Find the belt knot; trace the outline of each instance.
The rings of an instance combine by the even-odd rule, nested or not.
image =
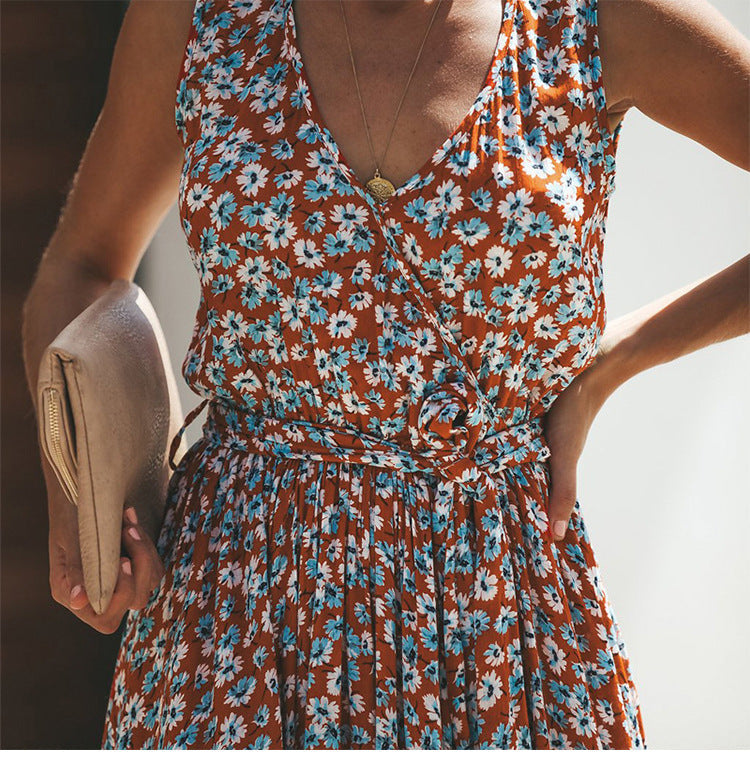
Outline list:
[[[419,454],[430,457],[434,454],[447,454],[471,458],[477,443],[486,432],[486,420],[481,407],[461,376],[454,376],[447,381],[438,385],[424,393],[418,404],[416,425],[412,427],[411,442],[413,449]]]

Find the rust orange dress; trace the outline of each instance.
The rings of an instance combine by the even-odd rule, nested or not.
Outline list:
[[[609,132],[598,44],[596,0],[498,0],[501,28],[484,86],[461,123],[412,177],[381,205],[361,186],[322,119],[300,59],[292,0],[197,0],[176,93],[176,126],[185,146],[178,203],[189,253],[200,280],[201,298],[182,376],[209,407],[202,434],[173,471],[159,547],[167,572],[145,609],[128,613],[112,684],[102,741],[103,748],[644,748],[643,724],[628,657],[593,554],[578,501],[564,543],[554,544],[548,528],[549,452],[543,433],[543,416],[563,389],[594,359],[606,318],[601,256],[619,132]]]

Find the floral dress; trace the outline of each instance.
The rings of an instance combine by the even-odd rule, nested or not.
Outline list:
[[[200,279],[200,303],[181,374],[208,407],[201,437],[175,465],[158,546],[167,572],[145,608],[128,613],[112,683],[102,740],[103,748],[632,749],[645,747],[641,715],[624,645],[588,537],[578,501],[564,542],[553,543],[548,527],[549,457],[542,420],[557,396],[594,359],[606,319],[601,255],[619,131],[608,131],[594,0],[498,0],[501,28],[484,86],[460,124],[413,176],[381,204],[358,181],[323,121],[300,58],[292,0],[197,0],[176,90],[175,123],[185,149],[178,203],[189,254]]]

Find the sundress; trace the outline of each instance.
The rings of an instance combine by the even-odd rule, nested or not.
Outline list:
[[[102,748],[645,749],[641,712],[626,650],[592,550],[578,500],[564,542],[551,540],[547,515],[550,451],[544,436],[543,417],[562,390],[594,359],[606,321],[602,253],[619,133],[608,130],[594,0],[504,0],[497,47],[483,87],[464,119],[415,174],[384,203],[374,200],[343,157],[315,102],[299,52],[292,0],[197,0],[176,89],[175,124],[185,149],[177,202],[190,257],[199,276],[201,295],[182,376],[201,400],[183,427],[207,404],[201,437],[175,465],[157,546],[167,570],[145,609],[128,611],[111,687]]]

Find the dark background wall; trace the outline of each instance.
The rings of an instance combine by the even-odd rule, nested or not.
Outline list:
[[[2,315],[1,517],[0,662],[0,747],[5,748],[99,748],[110,681],[120,634],[106,636],[96,632],[50,598],[48,579],[46,494],[40,466],[33,409],[24,378],[20,339],[21,307],[43,249],[49,239],[86,142],[104,100],[112,52],[128,2],[67,0],[63,2],[4,0],[1,4],[1,126],[2,180],[1,201]]]

